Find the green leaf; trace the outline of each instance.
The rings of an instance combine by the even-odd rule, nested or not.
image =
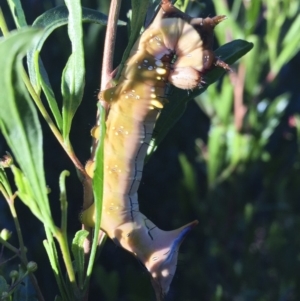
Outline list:
[[[214,31],[217,38],[218,42],[222,45],[226,43],[226,38],[228,35],[228,33],[235,38],[245,38],[245,33],[243,29],[238,25],[228,6],[225,1],[213,0],[213,2],[215,9],[217,15],[226,15],[227,19],[223,22],[222,21],[222,25],[217,26]]]
[[[12,196],[12,192],[10,184],[8,180],[7,175],[5,171],[5,169],[0,166],[0,189],[1,187],[2,186],[6,194],[10,197]]]
[[[245,66],[246,75],[245,76],[246,80],[245,81],[245,89],[249,94],[250,95],[255,95],[257,91],[260,77],[261,77],[263,66],[264,68],[268,58],[269,57],[261,55],[262,50],[262,46],[261,39],[256,35],[251,35],[249,36],[248,37],[248,41],[253,43],[254,46],[252,50],[243,61],[243,63]]]
[[[134,44],[140,35],[141,29],[144,23],[145,17],[147,13],[148,8],[151,1],[147,0],[131,0],[132,6],[132,18],[131,23],[135,26],[131,27],[131,31],[128,44],[125,50],[118,70],[118,75],[117,73],[116,79],[118,79],[124,66],[125,62],[128,58],[131,50]]]
[[[147,160],[163,139],[167,133],[184,113],[187,102],[192,99],[204,92],[208,87],[211,84],[217,81],[225,72],[222,68],[216,68],[209,72],[205,76],[205,80],[207,84],[203,87],[199,89],[196,89],[191,92],[172,87],[171,96],[169,97],[170,101],[163,109],[156,123],[153,136],[150,147],[148,149],[148,155]],[[232,64],[243,56],[253,48],[253,44],[242,40],[236,40],[222,46],[215,51],[216,56],[219,57],[227,63]]]
[[[85,264],[85,255],[83,246],[84,242],[87,237],[89,233],[89,232],[85,230],[81,230],[76,233],[74,238],[72,242],[72,251],[75,261],[76,273],[77,271],[78,275],[79,288],[82,289],[83,282],[84,278]]]
[[[290,94],[286,93],[276,97],[268,107],[265,113],[264,118],[264,125],[261,134],[260,140],[259,142],[260,146],[265,146],[268,142],[270,137],[273,133],[275,129],[279,124],[282,117],[289,103]]]
[[[97,225],[100,229],[101,217],[102,204],[103,192],[103,178],[104,173],[103,169],[104,147],[104,141],[106,129],[105,118],[105,112],[104,108],[100,105],[99,106],[100,115],[99,122],[100,129],[98,145],[96,150],[95,159],[95,169],[93,179],[93,187],[95,203],[97,209],[98,217],[96,220],[95,230],[97,227]]]
[[[211,89],[208,90],[208,98],[209,96],[211,102],[213,103],[216,114],[215,118],[216,118],[215,122],[221,123],[224,125],[228,125],[231,123],[232,119],[231,113],[233,105],[233,88],[231,84],[230,83],[229,77],[225,77],[221,87],[221,89],[220,93],[214,93],[214,98],[211,97],[210,92]]]
[[[259,18],[259,14],[261,14],[261,4],[262,6],[261,0],[255,0],[257,1],[252,1],[245,5],[246,11],[246,15],[245,20],[248,20],[244,23],[246,23],[246,32],[245,36],[248,37],[251,33],[252,35],[257,25],[257,21]]]
[[[71,298],[69,298],[70,293],[67,289],[64,277],[63,278],[63,273],[60,267],[59,261],[59,257],[57,251],[56,246],[53,240],[53,237],[50,237],[49,241],[44,239],[43,244],[47,253],[49,261],[55,277],[56,281],[58,285],[62,300],[71,300]]]
[[[207,163],[208,165],[208,178],[209,186],[212,187],[216,180],[220,170],[221,170],[222,164],[224,160],[225,149],[226,139],[226,128],[223,126],[216,126],[212,127],[209,133],[209,140],[208,147],[209,159]]]
[[[97,147],[95,155],[95,169],[93,179],[93,188],[95,204],[95,224],[93,241],[91,251],[90,259],[88,264],[86,281],[84,285],[86,288],[92,273],[92,270],[95,258],[98,244],[98,239],[100,228],[102,211],[103,189],[103,169],[104,147],[104,139],[106,130],[105,117],[105,110],[99,103],[99,120],[98,124],[100,128],[99,138]]]
[[[37,59],[46,40],[55,29],[68,24],[68,20],[69,12],[66,6],[59,6],[47,11],[36,19],[33,24],[33,27],[42,28],[44,29],[43,33],[41,37],[32,49],[28,52],[27,59],[28,68],[31,81],[37,93],[39,94],[41,88],[42,88],[48,102],[57,124],[58,128],[62,131],[62,119],[60,111],[58,107],[52,87],[46,71],[40,58]],[[102,25],[107,25],[107,16],[98,11],[82,7],[82,22],[87,23],[94,23]],[[118,25],[126,25],[126,23],[118,20]]]
[[[28,181],[34,196],[35,200],[43,213],[46,223],[50,215],[43,165],[43,148],[42,133],[36,110],[30,98],[27,90],[22,80],[22,75],[24,71],[21,59],[29,48],[41,37],[41,30],[30,28],[25,28],[11,34],[7,39],[0,40],[0,70],[2,70],[2,75],[0,78],[0,89],[1,93],[0,102],[0,124],[1,130],[18,163],[23,171]]]
[[[20,0],[7,0],[8,3],[14,19],[15,23],[17,26],[17,28],[19,28],[27,26],[27,22],[26,21],[25,16]]]
[[[39,57],[39,53],[40,52],[36,51],[34,56],[36,57],[34,64],[36,77],[39,84],[36,88],[36,89],[40,89],[39,86],[40,85],[45,95],[52,113],[55,119],[57,126],[61,132],[62,130],[62,117],[58,106],[55,97],[53,89],[52,89],[48,75],[43,65],[42,61]]]
[[[8,292],[9,286],[6,281],[4,277],[0,275],[0,296],[1,296],[3,292]]]
[[[82,14],[80,0],[66,0],[66,2],[69,12],[68,34],[72,45],[72,52],[63,71],[62,80],[62,86],[63,106],[62,110],[63,122],[63,137],[65,142],[69,145],[69,135],[73,118],[77,109],[81,103],[83,95],[85,82],[85,76],[84,53],[82,35],[83,35],[82,28]]]
[[[33,23],[33,27],[41,28],[44,29],[43,33],[41,37],[34,47],[28,54],[28,65],[30,77],[35,88],[38,84],[36,77],[36,71],[34,67],[34,54],[36,51],[40,52],[46,40],[54,30],[60,27],[68,24],[68,20],[69,12],[66,6],[62,5],[54,8],[47,11],[37,18]],[[98,11],[82,7],[82,22],[87,23],[94,23],[102,25],[107,25],[107,16]],[[125,25],[126,23],[118,20],[118,25]]]
[[[298,15],[298,16],[293,23],[289,29],[284,39],[283,40],[283,49],[282,49],[274,63],[271,67],[272,71],[276,74],[280,71],[282,67],[296,55],[300,50],[300,38],[299,34],[300,28],[300,15]]]
[[[24,174],[20,169],[13,165],[11,168],[14,175],[14,180],[18,190],[18,195],[19,197],[26,206],[30,208],[31,212],[41,221],[43,222],[43,217],[40,210],[35,198],[35,196],[31,188],[31,184]]]

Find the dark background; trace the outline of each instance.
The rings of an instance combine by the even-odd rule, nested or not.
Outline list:
[[[169,133],[145,167],[143,178],[139,191],[141,211],[162,229],[171,230],[195,219],[199,219],[199,224],[182,245],[179,256],[179,264],[167,300],[198,301],[232,300],[237,301],[283,301],[300,300],[300,241],[298,232],[300,228],[300,166],[296,127],[292,122],[292,117],[300,112],[299,74],[300,57],[298,53],[282,70],[273,86],[263,95],[271,98],[283,92],[290,92],[289,104],[266,147],[271,159],[265,161],[260,158],[242,164],[220,182],[209,189],[207,178],[207,164],[195,142],[201,139],[206,145],[211,121],[194,101],[190,102],[183,116]],[[147,275],[134,258],[108,240],[97,262],[91,287],[90,300],[125,301],[154,300],[154,295]],[[97,95],[100,84],[101,61],[105,27],[97,25],[85,25],[86,83],[84,99],[75,117],[71,140],[78,157],[82,162],[88,161],[91,141],[90,130],[95,122]],[[67,181],[69,212],[68,226],[71,239],[81,226],[77,218],[82,206],[82,188],[70,160],[53,137],[45,122],[41,118],[44,134],[45,166],[47,181],[52,190],[50,198],[54,218],[59,221],[59,203],[58,178],[61,171],[66,169],[72,172]],[[52,300],[58,291],[42,243],[44,236],[43,227],[20,201],[17,207],[24,236],[30,259],[36,261],[40,268],[37,273],[37,278],[47,300]],[[65,27],[55,31],[43,47],[42,58],[56,92],[57,99],[60,100],[60,86],[61,74],[70,52],[70,47]],[[29,25],[44,11],[61,3],[61,1],[23,0],[23,5]],[[115,59],[115,67],[119,63],[127,42],[127,28],[123,27],[118,30]],[[7,228],[14,232],[14,226],[4,199],[0,199],[0,229]],[[109,1],[85,0],[82,5],[107,13]],[[119,19],[127,21],[126,14],[130,7],[130,1],[124,1]],[[201,16],[214,15],[212,3],[207,1]],[[18,263],[11,261],[7,266],[0,265],[0,272],[6,273]],[[2,138],[0,142],[0,154],[4,154],[7,148]],[[9,12],[3,0],[1,5],[9,21]],[[264,33],[263,25],[258,31]]]

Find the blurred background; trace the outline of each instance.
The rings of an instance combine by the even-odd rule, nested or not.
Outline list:
[[[199,219],[199,224],[187,238],[180,249],[178,268],[166,301],[230,301],[285,301],[300,300],[300,183],[300,7],[299,0],[210,0],[204,1],[191,1],[187,9],[189,15],[205,17],[223,13],[229,18],[216,28],[216,47],[235,39],[243,39],[254,43],[254,49],[231,68],[235,71],[228,74],[196,99],[189,102],[186,111],[146,164],[139,191],[141,211],[162,229],[171,230],[195,219]],[[154,300],[154,294],[147,275],[134,258],[108,240],[96,264],[89,300],[120,301]],[[71,140],[77,155],[82,162],[88,161],[91,141],[90,130],[95,122],[97,95],[100,84],[100,75],[105,26],[85,24],[86,84],[84,99],[75,117]],[[45,165],[47,182],[51,190],[50,200],[54,216],[60,219],[58,180],[60,172],[64,169],[71,170],[71,175],[67,180],[69,208],[69,231],[71,240],[80,226],[78,216],[81,209],[83,191],[73,166],[41,118],[44,127]],[[25,241],[30,259],[36,261],[40,268],[37,273],[38,280],[47,300],[53,300],[58,291],[42,243],[44,238],[43,227],[20,201],[18,208]],[[67,35],[67,27],[55,31],[45,44],[41,55],[59,100],[61,74],[70,52],[70,45]],[[28,24],[32,24],[35,19],[46,10],[64,3],[58,0],[22,0]],[[119,63],[127,43],[128,27],[119,27],[116,44],[115,67]],[[6,203],[0,196],[0,229],[5,228],[15,231]],[[110,0],[82,0],[83,6],[96,9],[108,14]],[[124,1],[119,19],[128,22],[127,15],[130,9],[130,1]],[[0,273],[9,272],[19,262],[11,260],[4,265],[0,265]],[[1,6],[13,30],[13,25],[5,0],[1,0]],[[0,136],[0,155],[4,154],[8,147]],[[9,258],[9,253],[5,251],[0,256]]]

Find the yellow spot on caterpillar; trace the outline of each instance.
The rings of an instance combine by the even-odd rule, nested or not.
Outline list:
[[[159,109],[162,109],[163,107],[162,103],[157,100],[151,100],[150,104],[155,107]]]
[[[91,136],[96,139],[98,140],[99,138],[99,129],[100,131],[99,126],[94,126],[91,130]]]
[[[132,90],[133,93],[135,93],[135,90]]]
[[[153,93],[151,94],[150,95],[151,98],[156,98],[156,94]]]
[[[158,74],[162,75],[166,74],[166,69],[162,68],[157,68],[156,71]]]
[[[161,80],[162,78],[159,76],[156,77],[157,80]]]
[[[150,39],[150,43],[154,42],[153,41],[153,39]]]
[[[119,126],[119,128],[115,131],[115,135],[119,136],[117,135],[121,134],[124,134],[124,126]],[[113,130],[115,130],[115,127],[113,127]],[[126,132],[125,133],[126,135]],[[128,132],[127,133],[128,135]]]

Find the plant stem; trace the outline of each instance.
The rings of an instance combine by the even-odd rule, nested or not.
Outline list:
[[[63,258],[66,268],[68,276],[68,277],[73,288],[73,292],[76,292],[78,289],[76,283],[75,275],[73,267],[69,249],[68,243],[66,238],[62,232],[58,229],[57,229],[56,233],[53,233],[57,240],[60,246],[61,251],[63,256]]]
[[[49,126],[52,132],[65,151],[68,155],[71,160],[82,175],[83,177],[87,176],[84,168],[80,161],[79,161],[72,148],[71,147],[66,145],[60,132],[46,110],[40,98],[36,93],[24,68],[23,67],[22,73],[22,77],[25,84],[31,96],[39,110]]]
[[[26,251],[24,243],[20,225],[18,219],[13,200],[8,202],[11,213],[14,221],[18,239],[20,247],[20,249],[18,249],[13,246],[9,243],[4,240],[0,237],[0,243],[17,255],[20,259],[23,267],[26,269],[27,263],[28,265],[28,260],[26,255]],[[45,300],[43,296],[35,276],[32,272],[29,275],[32,285],[33,285],[39,301],[43,301]]]
[[[113,60],[115,44],[117,28],[117,24],[119,16],[119,13],[121,5],[122,0],[112,0],[111,2],[109,14],[108,19],[106,34],[104,47],[103,60],[101,79],[101,90],[105,90],[107,83],[111,80],[111,76],[113,69]],[[106,109],[108,104],[101,102],[102,106]]]
[[[67,239],[67,209],[68,205],[66,193],[65,180],[66,176],[68,176],[71,174],[66,170],[62,172],[59,179],[60,194],[61,210],[61,229],[63,234]]]
[[[67,290],[65,280],[62,274],[62,271],[60,267],[59,260],[57,255],[56,246],[51,233],[48,228],[45,228],[45,231],[47,239],[43,241],[44,246],[48,255],[53,273],[59,288],[60,294],[62,298],[62,300],[71,300],[70,296],[69,295],[69,291]]]
[[[8,27],[7,29],[7,25],[5,21],[5,20],[1,7],[0,8],[0,28],[4,37],[5,36],[9,33]]]
[[[12,245],[2,238],[0,236],[0,244],[1,244],[8,249],[19,256],[19,252],[20,254],[19,250]]]
[[[26,264],[28,263],[25,247],[24,243],[21,229],[17,215],[14,205],[14,201],[13,201],[9,203],[9,207],[14,221],[17,234],[19,244],[20,248],[20,252],[22,261]]]
[[[244,89],[245,81],[246,70],[244,64],[240,64],[238,69],[238,73],[237,74],[232,72],[230,75],[231,82],[234,88],[234,121],[235,127],[238,132],[241,131],[243,124],[244,117],[246,113],[247,109],[243,102]]]

